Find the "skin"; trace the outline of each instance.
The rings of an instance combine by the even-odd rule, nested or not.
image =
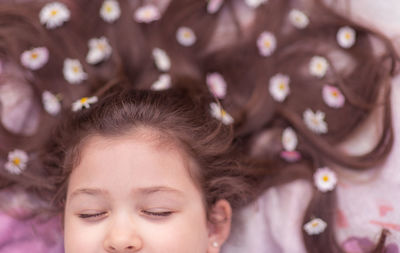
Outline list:
[[[212,223],[207,220],[205,207],[202,194],[189,174],[190,159],[181,151],[171,145],[160,145],[151,131],[143,129],[132,134],[119,137],[111,137],[91,136],[83,146],[80,163],[73,170],[69,179],[64,218],[64,225],[65,253],[135,252],[158,253],[216,253],[220,252],[220,247],[227,238],[230,230],[231,210],[229,203],[225,200],[220,200],[209,210],[210,220],[218,221]]]

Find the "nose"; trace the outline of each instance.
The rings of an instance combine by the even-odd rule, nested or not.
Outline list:
[[[106,252],[113,253],[130,253],[137,252],[142,249],[143,244],[142,239],[138,233],[137,229],[131,223],[127,222],[127,223],[119,225],[114,223],[109,230],[104,241],[104,248]]]

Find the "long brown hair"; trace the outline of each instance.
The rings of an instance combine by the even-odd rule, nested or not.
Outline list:
[[[382,162],[390,151],[393,141],[391,118],[389,83],[397,56],[392,46],[383,35],[369,30],[333,12],[317,0],[312,8],[305,10],[311,21],[305,30],[293,29],[288,23],[288,14],[294,7],[302,8],[296,1],[282,0],[271,0],[254,10],[254,21],[250,27],[242,28],[237,1],[225,1],[224,6],[213,14],[207,13],[207,1],[189,0],[172,1],[168,4],[160,20],[149,24],[137,23],[132,18],[132,12],[140,7],[140,3],[131,4],[127,1],[119,1],[123,15],[111,25],[97,17],[101,1],[66,2],[72,13],[71,21],[51,32],[38,23],[37,14],[44,3],[33,3],[2,5],[0,11],[0,55],[6,64],[19,65],[19,56],[23,51],[35,46],[46,46],[51,53],[50,62],[40,70],[26,74],[23,79],[33,91],[35,104],[40,106],[40,93],[46,90],[62,94],[63,113],[56,117],[49,116],[42,110],[39,127],[34,135],[14,134],[2,126],[0,134],[2,139],[1,150],[4,161],[10,149],[21,147],[35,155],[49,140],[48,133],[68,112],[73,101],[81,97],[103,92],[105,87],[123,83],[131,89],[148,89],[159,74],[151,56],[152,48],[159,47],[166,50],[172,61],[170,73],[173,86],[184,83],[185,89],[195,88],[201,94],[207,93],[206,80],[207,73],[216,72],[222,74],[228,85],[228,93],[221,103],[235,119],[233,131],[233,143],[240,144],[242,157],[249,171],[241,171],[246,180],[253,180],[254,188],[251,193],[246,191],[248,202],[265,189],[301,178],[312,181],[312,176],[317,168],[331,163],[355,170],[362,171]],[[350,137],[373,111],[383,107],[382,132],[376,146],[368,153],[360,156],[348,154],[338,149],[339,144]],[[38,175],[60,175],[58,170],[43,171],[40,155],[29,163],[29,169],[19,176],[13,176],[1,170],[0,185],[4,186],[17,183],[26,187],[48,186],[46,192],[54,188]],[[320,217],[332,225],[335,217],[336,192],[322,193],[316,190],[304,216],[305,223],[311,216]],[[114,50],[111,59],[93,66],[84,62],[88,39],[104,35],[108,38]],[[328,226],[327,231],[317,236],[309,236],[303,231],[303,236],[308,252],[342,252],[334,237],[334,226]],[[279,153],[282,148],[280,137],[283,130],[290,125],[298,133],[299,143],[298,150],[303,158],[298,163],[288,163],[280,158]],[[62,78],[62,62],[67,57],[80,59],[89,77],[83,85],[71,86]],[[268,90],[268,82],[277,72],[289,75],[292,82],[290,96],[282,103],[274,100]],[[329,130],[326,134],[318,135],[309,130],[302,119],[303,111],[308,108],[324,110]],[[321,98],[321,88],[327,83],[340,89],[346,99],[345,105],[340,109],[328,107]],[[257,36],[266,29],[275,34],[278,45],[271,57],[261,57],[256,46]],[[324,79],[312,78],[303,71],[314,55],[324,56],[331,66]],[[335,41],[338,28],[350,25],[357,33],[357,43],[349,49],[342,49]],[[191,27],[198,38],[193,46],[183,48],[175,39],[176,30],[181,26]],[[221,29],[221,19],[234,30],[227,42],[218,47],[213,47],[214,39]],[[378,39],[385,47],[384,54],[375,54],[370,38]],[[335,55],[344,55],[350,67],[344,69],[337,67]],[[269,132],[273,137],[267,142],[254,148],[259,136]],[[374,253],[382,251],[386,233],[384,232]],[[60,186],[67,175],[62,173],[55,186]],[[226,188],[217,194],[229,193]]]

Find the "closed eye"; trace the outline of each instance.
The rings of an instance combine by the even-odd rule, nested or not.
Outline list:
[[[165,217],[169,216],[174,212],[170,211],[155,212],[144,210],[142,210],[142,213],[146,215],[152,216]]]
[[[101,213],[87,214],[79,214],[78,217],[84,219],[95,218],[100,217],[108,213],[106,212],[99,212]]]

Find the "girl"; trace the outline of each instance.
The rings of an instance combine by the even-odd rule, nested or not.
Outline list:
[[[2,23],[13,29],[4,29],[4,72],[13,85],[3,85],[5,91],[18,88],[26,94],[22,100],[26,103],[22,120],[13,120],[10,101],[3,115],[4,161],[18,172],[26,158],[22,152],[18,161],[10,150],[23,147],[29,151],[29,168],[18,176],[3,170],[3,185],[18,183],[56,200],[66,199],[65,212],[66,249],[71,250],[83,244],[73,236],[78,231],[88,231],[81,219],[92,219],[104,225],[90,240],[91,250],[103,249],[118,252],[119,246],[113,246],[111,232],[114,225],[123,230],[134,226],[121,226],[127,216],[119,215],[129,210],[122,203],[132,201],[125,190],[136,189],[137,185],[126,182],[130,187],[118,187],[117,181],[123,181],[130,155],[146,158],[148,153],[174,155],[163,150],[156,152],[150,144],[159,139],[166,140],[161,132],[143,132],[137,129],[127,134],[109,136],[104,124],[93,129],[103,130],[91,136],[92,126],[86,127],[81,149],[72,147],[80,144],[72,138],[66,137],[65,146],[50,145],[50,150],[55,152],[56,160],[46,160],[45,167],[33,151],[40,149],[48,139],[48,131],[62,116],[57,107],[66,110],[90,107],[88,111],[82,110],[83,119],[89,120],[97,110],[91,103],[103,105],[101,97],[105,89],[118,83],[128,83],[136,89],[160,89],[183,84],[203,91],[209,89],[214,96],[221,100],[228,113],[215,104],[209,109],[226,124],[234,124],[234,139],[241,147],[241,160],[250,160],[238,173],[238,179],[253,182],[254,189],[248,195],[248,201],[265,189],[279,189],[279,185],[299,179],[311,180],[316,187],[309,188],[310,203],[302,196],[296,198],[303,204],[295,211],[304,217],[292,221],[289,214],[281,238],[274,240],[276,231],[255,236],[252,230],[235,223],[236,232],[224,250],[228,252],[259,251],[284,252],[342,252],[334,234],[336,184],[338,167],[345,167],[355,170],[364,170],[380,163],[389,152],[393,141],[388,86],[388,81],[393,73],[395,53],[391,45],[385,38],[333,13],[318,1],[313,9],[297,1],[184,1],[161,3],[157,6],[128,2],[107,1],[70,3],[65,6],[32,3],[22,12],[13,5],[3,8]],[[339,148],[376,108],[382,108],[382,130],[374,148],[361,155],[351,153]],[[268,223],[256,219],[271,210],[282,210],[272,204],[265,207],[259,204],[248,207],[254,212],[244,212],[242,224],[257,223],[252,227],[265,232],[274,223],[279,229],[281,219],[272,218]],[[188,238],[195,250],[210,247],[217,250],[227,236],[228,225],[221,226],[222,233],[207,239],[206,232],[214,231],[212,226],[202,226],[198,226],[203,239],[195,242]],[[83,185],[85,189],[102,186],[104,181],[107,189],[83,190],[85,198],[78,203],[94,201],[97,206],[95,212],[83,212],[86,207],[73,206],[74,191]],[[221,210],[224,217],[229,219],[229,209],[222,189],[213,201],[204,203],[207,211]],[[137,207],[137,217],[132,215],[131,223],[145,217],[169,215],[171,210],[149,210]],[[111,155],[122,154],[117,176],[106,174]],[[84,175],[85,171],[93,172],[100,167],[102,173],[94,178],[90,188],[78,179],[91,177],[94,173]],[[124,153],[122,147],[130,146],[134,152],[144,141],[146,153]],[[384,229],[380,241],[376,240],[376,252],[381,252],[387,234]],[[130,169],[137,172],[149,159],[141,159]],[[376,52],[370,38],[381,42],[383,50]],[[184,156],[190,156],[190,152],[182,150],[175,144],[172,149]],[[197,196],[214,196],[206,191],[188,191]],[[135,239],[136,245],[124,244],[127,250],[135,250],[141,242]],[[67,164],[60,163],[69,148],[76,151],[65,157]],[[58,101],[52,94],[62,94],[62,106]],[[175,166],[186,168],[176,172],[191,171],[191,166]],[[29,56],[40,61],[27,61],[23,54]],[[55,201],[60,210],[64,207],[63,201]],[[294,238],[297,243],[285,242],[285,238]],[[67,128],[58,132],[61,137],[67,133]],[[43,107],[37,96],[43,93]],[[48,114],[43,114],[36,108],[43,108]],[[215,248],[213,238],[220,238]],[[149,245],[166,245],[159,241]],[[119,139],[134,139],[130,143]],[[202,181],[192,180],[192,186]],[[255,168],[264,168],[260,174]],[[48,186],[44,190],[37,185]],[[141,199],[136,193],[134,200]],[[265,243],[264,238],[273,238]],[[136,202],[132,206],[143,206]]]

